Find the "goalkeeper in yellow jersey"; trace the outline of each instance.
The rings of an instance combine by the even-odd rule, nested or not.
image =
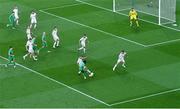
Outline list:
[[[137,27],[139,27],[138,19],[138,15],[135,9],[133,8],[132,8],[129,13],[130,22],[130,26],[132,26],[134,20],[136,23]]]

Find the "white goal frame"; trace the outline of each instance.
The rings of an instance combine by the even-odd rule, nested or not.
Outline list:
[[[139,12],[152,16],[158,17],[158,25],[167,24],[172,23],[172,24],[176,22],[176,17],[175,20],[172,20],[161,16],[161,6],[162,8],[161,4],[162,0],[158,0],[158,15],[154,15],[150,13],[145,12],[137,10]],[[116,0],[113,0],[113,4],[112,8],[113,12],[116,12]],[[163,18],[170,21],[171,22],[161,23],[161,21],[162,19],[160,18]],[[126,9],[124,9],[124,10],[128,10]],[[176,8],[176,6],[174,7]],[[130,8],[129,9],[130,11]],[[175,9],[175,10],[176,10],[177,9]],[[176,12],[175,13],[176,15]],[[123,10],[123,9],[122,9],[122,10]]]

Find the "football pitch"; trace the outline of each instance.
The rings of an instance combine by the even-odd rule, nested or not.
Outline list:
[[[129,27],[128,10],[122,10],[116,13],[112,12],[112,0],[0,0],[0,59],[0,108],[97,108],[157,108],[180,108],[180,26],[180,1],[177,0],[177,27],[170,25],[158,25],[152,21],[158,18],[143,13],[139,13],[140,21],[140,28]],[[30,59],[23,60],[23,55],[27,52],[25,51],[26,37],[26,28],[30,21],[29,16],[32,10],[37,10],[38,20],[37,28],[32,32],[37,35],[37,40],[38,46],[41,46],[41,36],[44,31],[47,33],[48,48],[41,50],[37,62]],[[78,75],[78,66],[76,62],[79,55],[78,50],[79,44],[79,40],[84,33],[86,33],[89,41],[86,54],[87,58],[87,66],[95,73],[94,77],[84,80],[83,77]],[[15,4],[18,6],[20,13],[20,25],[15,29],[7,28],[8,18]],[[2,65],[7,63],[7,53],[9,46],[13,46],[15,52],[17,68],[9,67],[7,68]],[[54,26],[57,26],[60,31],[61,46],[56,49],[52,49],[53,41],[51,33]],[[115,72],[112,69],[117,60],[118,55],[121,50],[127,51],[126,64],[126,68],[118,66]]]

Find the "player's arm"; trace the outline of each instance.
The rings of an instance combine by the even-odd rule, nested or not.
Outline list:
[[[129,19],[132,15],[132,11],[130,11],[129,14]]]

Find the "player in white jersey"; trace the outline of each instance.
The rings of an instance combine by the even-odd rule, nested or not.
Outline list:
[[[28,26],[26,30],[27,37],[28,41],[30,39],[32,39],[32,35],[30,26]]]
[[[37,60],[35,55],[34,48],[34,44],[32,40],[33,39],[29,39],[26,44],[26,50],[29,52],[23,56],[24,61],[28,55],[30,55],[30,59],[32,56],[35,61]]]
[[[15,19],[16,25],[19,25],[19,11],[17,6],[15,6],[13,10]]]
[[[28,38],[28,42],[27,40],[25,47],[27,52],[29,48],[29,46],[32,42],[33,43],[31,38],[29,40]]]
[[[87,37],[85,33],[84,36],[79,40],[80,46],[81,47],[77,50],[83,50],[84,54],[86,51],[86,43],[88,38]]]
[[[31,22],[30,27],[31,29],[33,25],[34,26],[34,30],[37,26],[37,16],[36,12],[32,11],[30,15]]]
[[[123,50],[122,50],[119,55],[118,58],[117,63],[114,65],[113,70],[113,72],[116,68],[118,64],[122,63],[122,65],[125,69],[126,65],[125,67],[125,60],[126,52]]]
[[[57,26],[56,28],[55,26],[52,32],[52,36],[54,41],[53,48],[55,48],[59,46],[59,39]]]

